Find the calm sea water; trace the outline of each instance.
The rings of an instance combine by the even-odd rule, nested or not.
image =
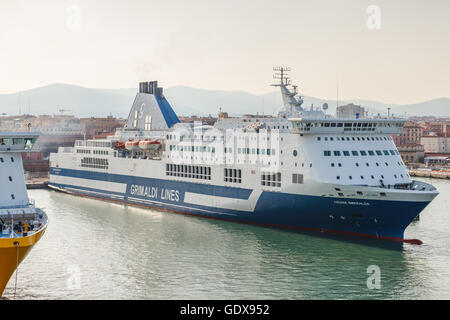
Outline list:
[[[378,241],[351,241],[347,238],[329,237],[301,234],[161,212],[76,197],[57,192],[44,190],[30,190],[29,195],[48,213],[50,223],[46,234],[19,268],[16,298],[23,299],[445,299],[450,299],[450,181],[429,179],[442,193],[422,212],[420,219],[408,227],[406,237],[422,239],[423,245],[393,245]],[[380,289],[367,289],[368,266],[378,266],[380,273]],[[14,277],[5,291],[5,297],[12,299],[14,290]]]

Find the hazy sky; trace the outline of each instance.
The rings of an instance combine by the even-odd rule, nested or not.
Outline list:
[[[139,81],[156,80],[164,87],[184,85],[207,89],[246,91],[259,94],[271,91],[272,66],[285,65],[292,67],[291,77],[305,95],[331,99],[336,98],[336,84],[338,80],[340,99],[373,99],[388,103],[412,103],[440,97],[450,97],[450,0],[296,0],[258,1],[246,0],[125,0],[0,0],[0,93],[8,93],[54,83],[67,83],[96,88],[136,88]],[[379,14],[367,9],[372,5],[379,7]]]

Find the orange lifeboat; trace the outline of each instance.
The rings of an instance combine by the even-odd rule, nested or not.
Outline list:
[[[125,149],[125,145],[124,143],[120,141],[116,141],[115,144],[115,149]]]
[[[155,150],[159,148],[161,144],[161,142],[156,140],[153,140],[151,141],[147,139],[143,140],[142,139],[139,143],[139,148],[143,149],[144,150]]]
[[[136,151],[139,147],[139,141],[128,140],[125,144],[125,148],[130,151]]]

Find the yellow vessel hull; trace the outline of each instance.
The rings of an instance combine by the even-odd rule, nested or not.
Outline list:
[[[31,235],[25,237],[17,238],[0,238],[0,298],[8,282],[18,265],[22,262],[33,247],[40,239],[45,232],[47,226],[45,226],[37,232]]]

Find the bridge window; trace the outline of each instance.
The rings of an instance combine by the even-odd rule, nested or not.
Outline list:
[[[350,155],[349,151],[343,151],[343,155],[346,156],[350,156]]]
[[[389,152],[387,150],[383,150],[384,155],[389,155]]]
[[[366,156],[367,155],[366,151],[362,150],[360,150],[361,157],[362,156]]]
[[[359,155],[357,151],[352,151],[352,155],[354,156],[358,156]]]
[[[340,156],[341,155],[340,151],[333,151],[334,156]]]
[[[382,152],[380,150],[376,150],[376,154],[378,155],[382,155]]]
[[[331,151],[324,151],[324,156],[331,156]]]
[[[370,150],[369,149],[368,153],[370,156],[374,156],[375,155],[374,151]]]

